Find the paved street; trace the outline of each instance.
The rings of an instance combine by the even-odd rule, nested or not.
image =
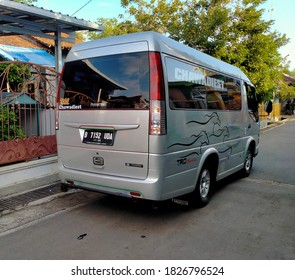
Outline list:
[[[34,204],[13,213],[2,216],[0,220],[0,259],[210,259],[264,259],[268,260],[295,259],[295,153],[294,149],[295,139],[295,121],[289,121],[261,132],[260,153],[254,162],[253,171],[250,177],[243,179],[233,177],[220,183],[212,200],[208,206],[202,209],[191,209],[171,203],[165,203],[154,209],[148,204],[83,191],[73,192],[39,204]]]

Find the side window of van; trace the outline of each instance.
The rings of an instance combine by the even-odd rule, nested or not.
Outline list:
[[[182,61],[166,57],[166,64],[168,75],[169,97],[170,108],[172,109],[211,110],[241,110],[241,88],[240,81],[200,67],[199,66]]]
[[[245,84],[247,96],[248,110],[250,115],[253,119],[254,121],[258,122],[259,120],[259,115],[258,108],[259,106],[256,94],[255,88],[252,86],[248,84]]]

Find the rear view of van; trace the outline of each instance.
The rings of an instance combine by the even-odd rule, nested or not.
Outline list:
[[[247,100],[255,100],[247,94],[255,92],[248,78],[237,68],[183,45],[157,33],[151,32],[142,32],[92,41],[74,46],[67,57],[59,85],[59,90],[57,99],[58,107],[56,122],[58,151],[58,165],[60,178],[64,188],[81,188],[115,195],[160,201],[191,193],[195,196],[199,207],[208,204],[213,182],[242,169],[247,176],[250,172],[253,158],[258,152],[259,121],[248,107]]]
[[[159,180],[158,171],[149,170],[151,137],[158,137],[165,132],[165,122],[161,119],[165,117],[164,95],[161,58],[159,53],[149,51],[149,45],[147,41],[127,42],[114,41],[110,39],[106,39],[75,47],[71,50],[64,67],[58,101],[59,101],[58,128],[57,132],[60,176],[63,183],[103,192],[127,196],[143,197],[149,199],[161,199],[159,190],[148,188]]]

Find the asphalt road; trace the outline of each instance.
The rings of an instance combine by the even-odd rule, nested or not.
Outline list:
[[[0,218],[0,227],[2,231],[0,235],[0,259],[46,259],[105,259],[127,259],[149,260],[172,259],[193,259],[222,260],[235,259],[268,260],[295,259],[295,149],[295,121],[289,121],[283,124],[261,132],[260,155],[255,159],[252,173],[249,178],[241,179],[234,176],[220,183],[216,192],[209,205],[202,209],[192,209],[171,203],[164,203],[154,210],[149,203],[137,203],[124,199],[86,192],[73,192],[39,204],[35,204]]]

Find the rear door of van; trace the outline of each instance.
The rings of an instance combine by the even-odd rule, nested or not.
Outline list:
[[[147,43],[140,42],[142,51],[114,53],[110,53],[108,46],[99,49],[93,57],[73,53],[78,59],[65,62],[59,93],[59,108],[58,151],[61,162],[65,168],[78,171],[95,173],[99,175],[106,175],[140,179],[146,179],[148,171],[150,89],[150,76],[149,55]],[[120,51],[120,46],[115,47]]]

